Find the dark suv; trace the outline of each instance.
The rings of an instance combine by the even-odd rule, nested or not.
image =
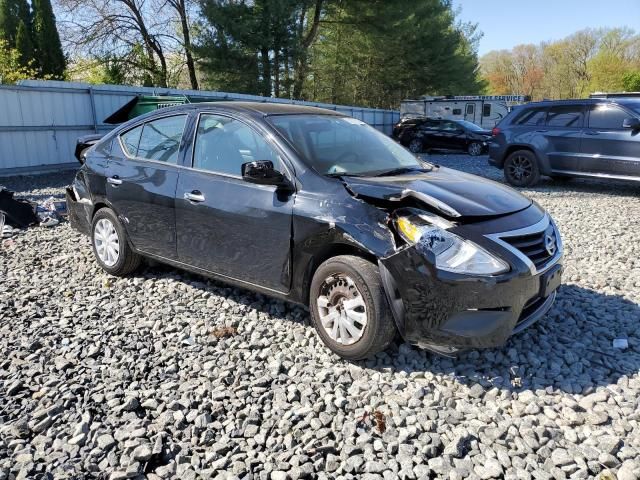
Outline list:
[[[493,131],[493,137],[489,144],[490,164],[503,169],[506,180],[512,185],[522,187],[534,185],[543,174],[558,179],[572,177],[593,177],[640,181],[640,98],[610,98],[606,99],[593,99],[538,102],[515,108]]]
[[[465,151],[474,156],[480,155],[487,150],[487,142],[491,137],[491,132],[483,129],[472,122],[461,120],[446,120],[420,117],[403,119],[393,128],[393,137],[403,145],[407,147],[414,153],[419,153],[425,150],[436,149],[456,150]]]

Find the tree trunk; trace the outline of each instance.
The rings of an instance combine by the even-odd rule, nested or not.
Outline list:
[[[280,98],[280,49],[278,45],[274,49],[274,61],[273,66],[274,72],[273,70],[274,80],[274,95],[276,98]]]
[[[301,98],[304,81],[307,76],[308,68],[308,51],[311,46],[317,37],[323,3],[324,0],[316,0],[313,19],[309,30],[302,42],[300,54],[298,55],[295,67],[295,76],[293,92],[293,96],[296,100]],[[304,17],[302,17],[302,21],[304,22]]]
[[[271,90],[271,63],[269,57],[269,49],[263,46],[260,51],[261,54],[263,79],[263,96],[270,97],[272,93]]]
[[[190,30],[187,16],[185,0],[178,0],[172,3],[179,14],[181,25],[185,51],[186,63],[188,70],[191,87],[194,90],[198,90],[199,86],[196,74],[195,64],[192,52],[192,47],[190,35]]]

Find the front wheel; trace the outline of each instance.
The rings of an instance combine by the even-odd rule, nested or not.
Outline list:
[[[343,255],[331,258],[318,267],[311,282],[310,295],[310,308],[312,321],[321,339],[329,349],[343,358],[350,360],[360,360],[370,357],[383,350],[392,342],[396,334],[396,328],[386,298],[377,266],[359,257]]]
[[[483,146],[481,143],[477,142],[473,142],[468,145],[468,153],[473,156],[478,156],[482,154],[483,152]]]
[[[93,219],[91,233],[92,244],[95,257],[102,269],[113,275],[120,276],[124,276],[132,272],[138,268],[141,262],[141,257],[133,251],[127,240],[126,233],[115,212],[108,208],[103,208],[96,213]]]
[[[535,185],[540,180],[540,171],[537,159],[533,152],[526,150],[520,150],[512,153],[507,159],[504,165],[504,172],[505,178],[509,184],[519,187],[527,187]]]

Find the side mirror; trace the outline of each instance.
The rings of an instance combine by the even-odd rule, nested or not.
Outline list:
[[[291,189],[292,187],[291,182],[281,173],[276,170],[272,162],[267,160],[244,163],[241,168],[243,181],[244,180],[250,183],[265,185],[273,185],[282,188]]]
[[[623,128],[628,129],[635,130],[639,130],[640,128],[640,119],[639,119],[635,117],[630,117],[632,118],[626,118],[623,122]]]

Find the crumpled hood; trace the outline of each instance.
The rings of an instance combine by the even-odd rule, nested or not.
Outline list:
[[[400,201],[411,196],[450,217],[496,216],[517,212],[530,206],[533,202],[508,186],[474,175],[443,167],[439,167],[429,172],[383,177],[342,177],[348,188],[356,196],[388,201]]]

